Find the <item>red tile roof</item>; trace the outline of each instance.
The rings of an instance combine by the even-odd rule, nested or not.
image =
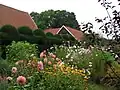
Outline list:
[[[82,40],[83,38],[83,32],[79,30],[74,29],[70,27],[66,27],[68,26],[65,27],[74,35],[77,40]]]
[[[17,28],[21,26],[27,26],[32,29],[34,30],[38,28],[37,27],[30,15],[26,12],[21,11],[7,6],[0,4],[0,27],[4,25],[9,24],[15,26]]]
[[[44,30],[45,33],[50,32],[54,35],[58,33],[56,32],[58,32],[60,28],[52,28]]]
[[[67,26],[63,26],[60,28],[52,28],[44,30],[45,33],[50,32],[54,35],[57,34],[59,34],[60,29],[63,27],[65,27],[65,29],[69,30],[71,34],[75,37],[76,40],[82,40],[83,38],[83,32],[79,30],[77,30]]]

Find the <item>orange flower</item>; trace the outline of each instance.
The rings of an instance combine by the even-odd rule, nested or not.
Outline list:
[[[16,73],[17,72],[17,68],[16,67],[12,67],[12,73]]]
[[[26,82],[26,78],[24,76],[20,76],[18,77],[16,82],[21,85],[24,85]]]

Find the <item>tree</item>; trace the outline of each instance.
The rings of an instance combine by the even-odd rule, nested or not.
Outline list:
[[[107,0],[98,0],[98,3],[99,1],[104,8],[105,8],[108,15],[103,19],[100,19],[96,18],[96,20],[98,23],[102,23],[102,25],[99,29],[103,31],[103,33],[104,33],[108,36],[112,37],[112,39],[118,41],[116,42],[120,42],[120,11],[118,11],[114,8],[117,6],[112,5],[112,2],[110,2]],[[111,12],[108,10],[112,10],[112,14],[111,16]],[[119,1],[120,1],[120,0],[117,0]]]
[[[76,17],[74,13],[73,12],[69,12],[64,10],[59,11],[61,10],[55,10],[57,11],[52,10],[48,10],[48,11],[41,12],[40,14],[36,12],[33,12],[30,14],[33,19],[37,25],[37,26],[43,30],[47,28],[54,28],[61,27],[63,25],[71,27],[79,30],[80,28],[79,29],[79,24],[77,20],[76,21]]]

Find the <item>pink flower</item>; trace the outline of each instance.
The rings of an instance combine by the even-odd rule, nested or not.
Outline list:
[[[51,65],[53,63],[50,61],[48,61],[48,65]]]
[[[52,52],[50,55],[50,56],[55,59],[56,58],[56,54],[55,56]]]
[[[26,82],[26,78],[24,76],[20,76],[18,77],[16,82],[21,85],[24,85]]]
[[[60,60],[56,63],[59,65],[63,62]]]
[[[52,58],[56,58],[56,55],[52,54],[51,58],[52,56]]]
[[[41,61],[39,61],[37,66],[38,70],[43,70],[44,69],[43,64],[43,62]]]
[[[46,56],[46,50],[44,50],[44,51],[40,53],[40,58],[45,58]]]
[[[16,73],[17,72],[17,68],[16,67],[12,67],[12,73]]]

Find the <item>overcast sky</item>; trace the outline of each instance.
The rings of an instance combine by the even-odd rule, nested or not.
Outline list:
[[[56,10],[66,10],[70,12],[74,12],[79,23],[84,22],[91,22],[93,23],[95,28],[97,27],[97,24],[95,22],[95,17],[102,18],[106,16],[107,14],[105,10],[100,4],[101,3],[96,2],[99,0],[0,0],[0,4],[2,4],[18,9],[26,12],[30,12],[29,13],[33,11],[36,12],[40,13],[40,12],[51,9]],[[117,4],[116,2],[118,1],[116,0],[111,0],[114,1],[114,4]],[[98,30],[97,32],[99,32]]]

